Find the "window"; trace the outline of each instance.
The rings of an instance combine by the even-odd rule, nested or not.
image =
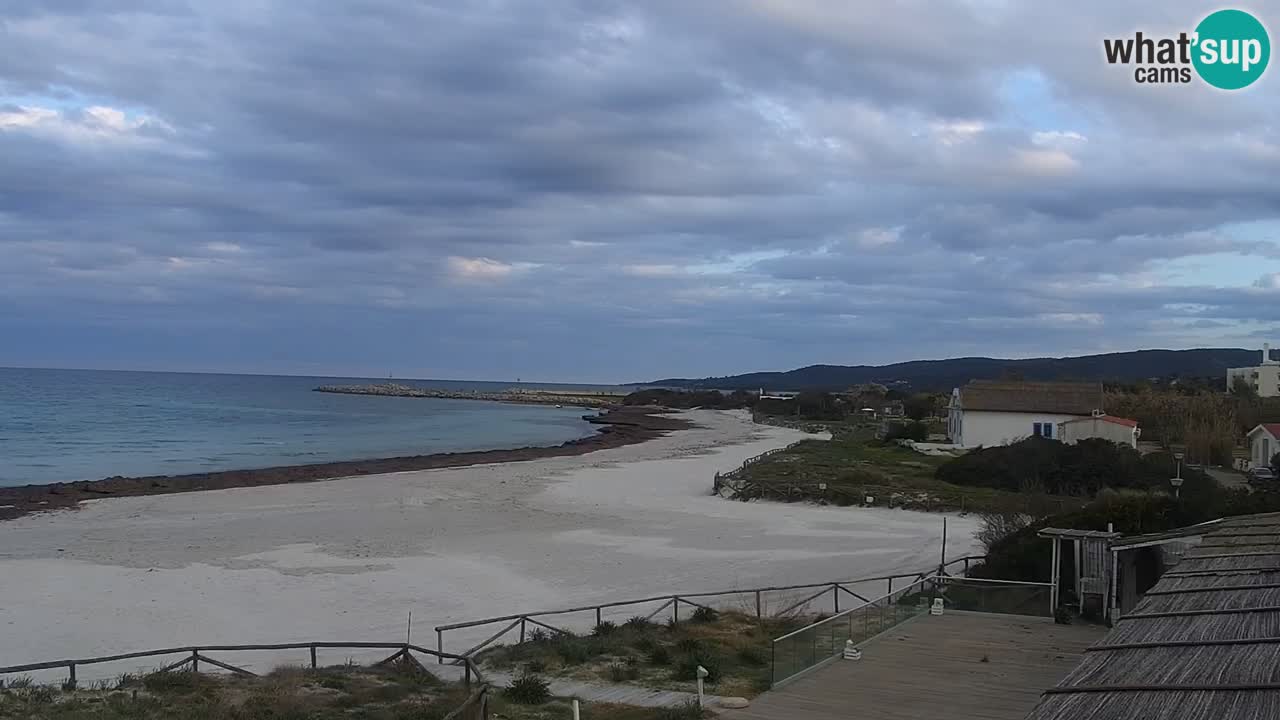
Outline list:
[[[1053,439],[1053,432],[1054,424],[1051,422],[1037,422],[1033,424],[1033,434],[1037,436]]]

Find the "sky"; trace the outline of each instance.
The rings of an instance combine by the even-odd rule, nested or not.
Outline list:
[[[1256,347],[1280,334],[1280,67],[1243,92],[1223,92],[1204,85],[1142,85],[1103,58],[1103,38],[1190,31],[1215,5],[1191,1],[819,0],[1,0],[0,5],[0,365],[591,382],[624,382],[787,369],[810,364],[870,364],[958,356],[1059,356],[1149,348]],[[1280,2],[1246,8],[1280,29]]]

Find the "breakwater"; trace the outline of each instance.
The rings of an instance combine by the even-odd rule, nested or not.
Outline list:
[[[449,390],[408,386],[395,383],[380,383],[368,385],[326,385],[315,388],[316,392],[397,397],[409,397],[478,400],[500,402],[605,408],[620,404],[622,396],[615,394],[598,394],[564,391],[514,389],[500,391]]]

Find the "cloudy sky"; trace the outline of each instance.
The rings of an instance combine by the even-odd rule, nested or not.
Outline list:
[[[953,0],[184,0],[2,0],[0,4],[0,365],[611,381],[968,355],[1044,356],[1162,347],[1252,347],[1280,338],[1280,68],[1238,94],[1191,86],[1143,86],[1102,59],[1102,38],[1190,30],[1214,6],[1201,2]],[[1280,28],[1280,6],[1250,8]]]

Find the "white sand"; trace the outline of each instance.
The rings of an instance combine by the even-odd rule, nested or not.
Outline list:
[[[938,561],[942,516],[896,511],[728,501],[709,496],[712,474],[738,466],[745,458],[803,437],[800,432],[753,425],[740,414],[693,410],[687,415],[702,427],[646,443],[568,458],[352,478],[324,482],[97,501],[77,511],[35,515],[0,524],[0,666],[180,645],[346,640],[397,642],[404,637],[407,612],[414,612],[414,642],[435,647],[434,625],[489,616],[669,593],[816,582],[918,570]],[[951,517],[949,557],[971,549],[974,520]],[[449,635],[447,649],[456,651],[492,630],[483,629]]]

